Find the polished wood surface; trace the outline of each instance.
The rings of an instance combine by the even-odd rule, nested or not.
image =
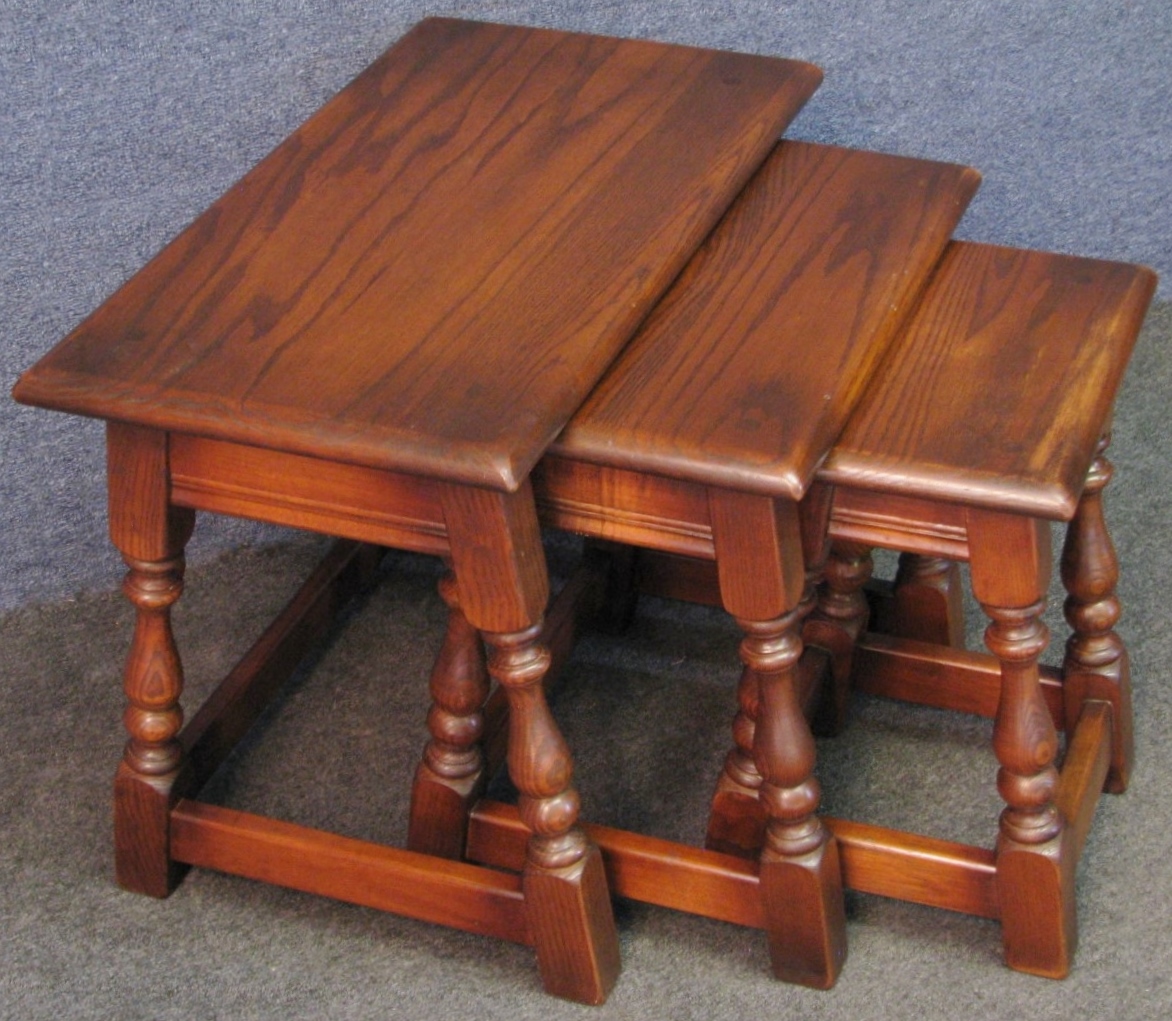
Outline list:
[[[809,144],[782,142],[542,461],[533,482],[544,521],[591,535],[715,560],[722,603],[744,632],[738,712],[733,724],[734,745],[718,784],[706,845],[713,850],[743,849],[752,837],[740,832],[739,807],[745,800],[763,806],[759,896],[775,975],[786,980],[824,989],[834,984],[845,957],[845,924],[839,858],[833,838],[818,818],[819,788],[814,776],[815,752],[801,693],[802,624],[814,606],[813,581],[825,556],[829,490],[809,499],[814,473],[945,245],[979,179],[967,168]]]
[[[527,943],[533,940],[525,920],[520,878],[467,868],[429,870],[421,885],[425,898],[401,889],[404,870],[420,867],[420,856],[181,799],[172,811],[173,852],[180,861],[262,879]],[[994,851],[840,819],[822,818],[839,846],[844,885],[852,889],[992,918],[1000,917]],[[752,927],[765,928],[757,863],[742,857],[687,846],[587,823],[585,833],[600,848],[613,894]],[[1110,711],[1101,703],[1089,704],[1067,751],[1056,801],[1070,823],[1076,848],[1082,847],[1109,759]],[[517,872],[524,867],[529,832],[515,808],[481,800],[469,815],[467,861]],[[294,633],[317,620],[320,610],[317,593],[329,593],[332,579],[364,551],[348,543],[332,553],[282,615],[281,632]],[[261,642],[224,681],[233,698],[212,698],[223,706],[258,702],[269,687],[249,666],[263,651]],[[976,663],[968,669],[959,661],[951,685],[958,693],[979,682],[986,690],[983,712],[995,712],[1000,677],[975,653],[968,654]],[[595,607],[598,588],[579,589],[575,580],[554,603],[549,621],[569,619],[580,599]],[[298,862],[323,853],[335,866],[329,875],[282,860],[293,846]],[[868,637],[868,656],[882,656],[888,647],[899,648],[899,640]],[[199,747],[198,735],[208,731],[197,716],[180,736]],[[1051,671],[1052,712],[1062,713],[1061,692]],[[219,758],[200,756],[207,770],[214,770]],[[446,903],[456,890],[463,890],[460,906]],[[908,650],[928,650],[923,643],[908,642]],[[748,823],[760,830],[760,815]],[[564,645],[549,636],[551,646]]]
[[[900,556],[892,593],[886,630],[908,637],[959,649],[964,647],[965,637],[962,580],[957,562],[946,558],[928,556],[904,551]]]
[[[956,241],[944,256],[910,324],[875,376],[821,474],[828,482],[858,488],[1020,512],[1053,519],[1071,519],[1155,284],[1155,275],[1145,267]]]
[[[1105,453],[1110,437],[1105,435],[1090,470],[1075,516],[1068,527],[1061,557],[1061,577],[1068,596],[1064,603],[1064,616],[1071,629],[1063,665],[1067,699],[1072,717],[1077,715],[1086,701],[1100,698],[1116,706],[1112,716],[1112,756],[1107,788],[1116,793],[1126,790],[1134,754],[1129,656],[1125,645],[1115,628],[1121,616],[1121,605],[1115,591],[1119,576],[1119,564],[1105,519],[1103,493],[1114,471]]]
[[[1008,965],[1035,974],[1059,978],[1069,971],[1077,939],[1074,875],[1100,793],[1124,786],[1131,756],[1131,710],[1126,650],[1116,632],[1118,566],[1103,515],[1101,493],[1111,475],[1102,434],[1155,280],[1143,267],[953,242],[818,479],[835,490],[829,530],[840,550],[821,613],[810,617],[806,635],[837,626],[847,638],[858,623],[867,544],[914,552],[901,568],[904,606],[889,596],[886,623],[900,630],[919,604],[930,606],[931,634],[938,646],[906,636],[866,635],[853,644],[855,686],[864,691],[993,717],[998,790],[1005,804],[992,849],[946,845],[927,837],[823,820],[836,845],[846,886],[998,918]],[[657,593],[715,602],[738,597],[737,580],[756,596],[769,591],[754,582],[777,558],[770,530],[743,509],[734,518],[762,535],[760,564],[721,570],[718,533],[729,521],[702,503],[677,480],[668,501],[655,486],[635,486],[632,468],[594,468],[594,477],[560,467],[537,485],[551,519],[580,526],[607,517],[605,508],[584,506],[619,496],[622,529],[637,519],[657,551],[643,556],[639,574]],[[771,928],[766,870],[772,833],[811,802],[805,783],[772,819],[765,805],[771,741],[760,741],[761,720],[793,722],[792,698],[769,711],[761,673],[792,668],[793,636],[784,629],[743,620],[750,656],[740,686],[735,748],[727,763],[709,825],[718,847],[747,855],[763,848],[759,877],[765,897],[764,926]],[[1061,671],[1038,665],[1049,636],[1041,618],[1051,573],[1050,518],[1071,518],[1061,567],[1072,635]],[[990,620],[986,656],[958,648],[956,570],[946,559],[968,559],[974,594]],[[798,728],[787,736],[787,760],[809,759],[807,735]],[[715,563],[695,564],[677,535],[699,548],[711,535]],[[775,664],[755,665],[752,639],[765,634]],[[803,921],[807,951],[818,942],[819,920]],[[620,859],[628,853],[623,839],[612,837],[603,852]],[[1066,757],[1060,757],[1059,729],[1067,733]],[[833,654],[840,643],[820,638]]]
[[[431,479],[173,432],[168,445],[172,503],[199,510],[259,520],[420,553],[447,555],[449,547],[441,500],[440,484]]]
[[[620,970],[610,890],[766,929],[775,974],[814,987],[834,984],[845,953],[843,885],[1001,919],[1008,962],[1036,974],[1063,975],[1075,946],[1074,871],[1103,784],[1127,775],[1118,737],[1129,722],[1125,652],[1114,634],[1116,569],[1098,500],[1106,462],[1084,479],[1154,282],[1142,268],[946,242],[978,180],[967,168],[773,139],[818,81],[806,64],[436,18],[419,26],[229,193],[17,384],[17,399],[108,419],[111,535],[125,558],[136,630],[125,672],[127,742],[115,785],[118,879],[129,888],[165,896],[188,864],[204,865],[534,945],[546,989],[584,1003],[602,1002]],[[183,675],[169,614],[182,589],[183,551],[197,508],[239,514],[447,556],[450,630],[433,679],[430,739],[416,783],[409,850],[399,851],[198,803],[189,796],[255,716],[340,596],[360,583],[375,553],[342,546],[184,731]],[[708,843],[737,853],[691,849],[581,824],[569,750],[547,705],[544,678],[576,615],[560,604],[545,623],[549,590],[538,525],[542,522],[713,561],[719,597],[744,632],[735,745],[714,800]],[[810,715],[816,662],[802,642],[822,629],[846,636],[826,643],[844,677],[843,647],[861,670],[882,661],[873,689],[992,713],[1004,811],[992,850],[820,817]],[[975,593],[991,619],[988,658],[921,656],[919,643],[853,642],[865,619],[860,594],[867,541],[971,561]],[[1061,677],[1039,667],[1050,517],[1076,519],[1063,561],[1074,641]],[[517,811],[473,806],[500,742],[477,740],[507,714],[509,774],[520,795]],[[609,362],[638,334],[531,480],[528,472]],[[821,611],[812,590],[832,533],[842,544]],[[676,275],[771,148],[772,154],[677,281]],[[815,474],[854,408],[855,417],[830,466]]]
[[[518,876],[337,835],[197,801],[180,800],[171,815],[173,853],[179,861],[326,896],[464,930],[531,945],[534,941]]]
[[[61,410],[242,442],[335,460],[514,490],[821,80],[818,69],[800,62],[530,28],[431,18],[418,25],[228,192],[17,384],[16,399]]]
[[[484,708],[491,689],[483,643],[461,608],[455,574],[449,570],[440,581],[439,592],[449,611],[444,641],[434,664],[429,685],[432,702],[427,721],[430,738],[416,772],[413,784],[407,847],[418,852],[459,860],[463,853],[467,817],[472,804],[480,796],[487,781],[482,741],[484,734]]]
[[[784,140],[551,449],[554,455],[749,492],[800,498],[861,393],[870,372],[919,291],[980,181],[976,172],[966,167]]]
[[[533,483],[544,522],[558,527],[671,553],[713,558],[708,487],[797,499],[804,495],[874,366],[926,280],[979,181],[974,171],[958,166],[796,142],[782,142],[539,465]]]
[[[545,702],[542,680],[551,659],[542,631],[549,586],[529,470],[706,235],[821,79],[810,64],[652,43],[440,18],[423,21],[273,152],[18,381],[14,394],[21,401],[108,420],[111,535],[130,568],[125,587],[138,622],[125,674],[127,743],[116,786],[117,873],[124,886],[163,897],[191,861],[353,899],[368,884],[382,907],[516,938],[518,901],[547,991],[589,1004],[605,1000],[619,971],[618,939],[601,859],[578,825],[570,755]],[[508,762],[530,838],[519,884],[449,862],[462,840],[434,846],[435,825],[411,833],[431,854],[378,852],[274,822],[175,809],[207,766],[248,723],[302,646],[290,623],[329,605],[348,569],[325,570],[218,695],[190,741],[181,738],[183,673],[169,612],[182,590],[183,552],[197,509],[240,515],[450,557],[454,643],[486,642],[488,672],[504,691],[510,712]],[[482,663],[459,652],[441,664],[434,685],[433,740],[420,782],[418,819],[440,803],[448,820],[465,813],[481,779],[474,738],[487,685]]]
[[[123,687],[127,703],[122,719],[128,735],[115,780],[115,865],[118,881],[126,888],[158,897],[169,894],[184,872],[168,853],[168,817],[178,792],[174,786],[182,765],[183,747],[178,735],[184,718],[180,702],[184,684],[183,668],[172,627],[171,609],[183,591],[184,548],[194,526],[193,512],[167,504],[167,439],[164,433],[113,422],[108,425],[109,532],[127,567],[122,589],[135,609],[134,634],[123,672]]]
[[[842,882],[851,889],[990,918],[1000,917],[994,853],[990,850],[857,822],[826,817],[822,820],[833,834],[841,858]],[[612,890],[616,895],[754,928],[765,928],[767,924],[762,906],[759,865],[744,857],[691,847],[608,827],[587,824],[587,832],[602,851]],[[474,809],[469,830],[468,859],[504,868],[516,868],[524,855],[525,832],[514,807],[483,800]]]
[[[1000,663],[1001,685],[992,743],[998,761],[997,788],[1005,806],[1000,816],[997,849],[997,881],[1002,910],[1002,938],[1009,966],[1049,977],[1063,977],[1071,967],[1077,936],[1074,897],[1074,851],[1067,832],[1067,821],[1056,804],[1059,782],[1057,732],[1043,697],[1038,659],[1048,644],[1049,632],[1042,620],[1052,563],[1049,521],[977,508],[967,508],[972,591],[990,621],[984,643]]]

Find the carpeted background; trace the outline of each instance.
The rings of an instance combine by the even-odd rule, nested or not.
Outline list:
[[[529,951],[202,872],[162,904],[118,892],[110,877],[109,776],[120,746],[118,674],[131,623],[105,534],[102,435],[97,425],[0,401],[0,737],[0,1018],[740,1018],[1158,1018],[1172,1010],[1172,805],[1172,695],[1162,677],[1171,657],[1165,584],[1172,572],[1166,495],[1172,488],[1167,409],[1172,405],[1172,307],[1165,283],[1118,406],[1110,514],[1123,565],[1124,631],[1135,661],[1139,771],[1128,795],[1103,802],[1078,880],[1083,939],[1074,976],[1058,985],[1003,970],[995,924],[873,898],[852,898],[849,964],[836,990],[820,995],[770,982],[760,934],[650,908],[621,908],[625,974],[607,1007],[591,1012],[541,995]],[[730,2],[451,3],[175,0],[0,0],[0,376],[7,384],[289,131],[423,14],[446,13],[796,56],[821,64],[827,79],[790,133],[798,137],[966,162],[982,170],[985,182],[962,227],[962,236],[1144,262],[1172,275],[1172,60],[1172,7],[1162,2],[1087,0],[850,3]],[[400,838],[404,806],[396,799],[419,751],[426,671],[439,641],[442,616],[430,560],[393,555],[383,584],[348,624],[221,786],[225,801],[374,838]],[[557,707],[576,749],[587,814],[595,820],[696,840],[732,706],[734,632],[719,613],[649,601],[624,640],[589,640],[579,648]],[[842,739],[819,748],[829,811],[985,844],[997,810],[986,723],[866,701]],[[191,707],[287,594],[321,547],[315,538],[238,523],[203,521],[191,550],[190,584],[176,618],[188,660]]]

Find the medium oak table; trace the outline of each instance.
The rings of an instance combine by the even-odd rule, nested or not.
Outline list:
[[[737,833],[715,826],[703,849],[601,827],[589,828],[603,848],[614,893],[766,930],[776,976],[823,989],[834,983],[845,955],[845,921],[837,845],[818,818],[813,744],[799,702],[800,631],[824,553],[829,495],[813,486],[816,470],[840,432],[865,384],[932,271],[980,179],[967,167],[785,140],[778,145],[546,455],[533,476],[542,521],[589,537],[716,562],[720,600],[746,632],[741,647],[744,669],[734,748],[716,802],[765,802],[770,836],[758,863],[726,853],[741,848]],[[432,679],[434,735],[424,761],[470,752],[483,728],[491,735],[505,706],[496,695],[481,720],[474,637],[453,604],[448,639]],[[432,845],[483,862],[519,868],[524,854],[522,818],[511,807],[480,800],[466,825],[416,796],[411,827]],[[744,702],[760,684],[762,703],[753,725]]]
[[[115,796],[117,875],[124,887],[162,897],[173,889],[185,863],[207,865],[534,945],[547,990],[588,1003],[604,999],[619,970],[617,941],[601,862],[580,828],[569,753],[546,707],[541,682],[550,658],[540,635],[549,590],[529,472],[821,79],[818,69],[798,62],[527,28],[433,18],[417,26],[239,182],[20,380],[13,394],[22,402],[108,420],[109,529],[129,568],[124,587],[137,612],[125,674],[127,743]],[[168,616],[182,588],[183,552],[197,510],[230,513],[451,558],[455,601],[490,649],[490,673],[507,692],[511,713],[509,764],[530,840],[522,877],[429,855],[384,848],[188,801],[258,711],[254,691],[288,673],[305,641],[299,615],[330,605],[354,578],[350,554],[338,553],[185,729],[180,704],[183,675]]]

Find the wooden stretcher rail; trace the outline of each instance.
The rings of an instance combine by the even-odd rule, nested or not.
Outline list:
[[[265,631],[209,697],[179,735],[186,752],[183,789],[194,792],[205,784],[319,639],[330,629],[341,606],[372,581],[383,553],[381,548],[348,540],[339,540]]]
[[[185,863],[324,896],[480,934],[532,946],[533,941],[526,918],[519,876],[345,837],[192,800],[181,800],[171,812],[171,850],[174,858]]]
[[[529,945],[533,942],[518,874],[524,864],[527,833],[514,807],[481,800],[471,815],[466,854],[475,864],[448,861],[183,798],[171,812],[171,854],[175,860]],[[204,783],[332,620],[339,607],[373,578],[382,550],[345,539],[334,545],[320,566],[182,732],[189,756],[183,791],[194,791]],[[995,851],[852,821],[825,818],[839,848],[844,887],[993,919],[1000,918]],[[766,926],[756,861],[602,826],[585,827],[602,852],[612,894],[754,928]],[[861,690],[986,715],[994,713],[1001,679],[990,657],[871,634],[859,646]],[[1109,703],[1087,702],[1070,736],[1056,801],[1069,826],[1073,861],[1081,854],[1110,764],[1112,717]],[[546,620],[546,636],[558,662],[568,654],[578,623],[599,608],[607,581],[602,561],[588,559],[554,600]],[[504,703],[496,697],[485,714],[490,767],[503,757]],[[1063,726],[1062,689],[1054,671],[1044,676],[1045,697],[1058,726]]]
[[[1001,917],[996,888],[995,854],[992,850],[922,836],[863,823],[827,818],[826,823],[838,842],[845,886],[854,890],[993,919]]]
[[[1074,861],[1080,857],[1100,798],[1111,763],[1113,718],[1111,705],[1106,702],[1091,701],[1085,704],[1068,746],[1061,774],[1056,803],[1066,820],[1071,833]]]
[[[603,853],[611,894],[751,927],[764,928],[764,917],[755,862],[613,828],[588,823],[585,830]],[[514,806],[483,800],[475,806],[470,820],[467,859],[498,868],[518,870],[525,864],[526,831]]]
[[[991,850],[918,836],[882,827],[827,818],[825,822],[838,841],[845,885],[857,890],[990,918],[1000,917],[995,886],[995,856]],[[764,927],[756,862],[607,827],[587,824],[586,831],[602,851],[612,894],[750,927]],[[483,800],[475,807],[469,828],[468,857],[489,866],[518,869],[524,861],[525,831],[514,807]]]
[[[179,861],[530,945],[518,872],[523,867],[527,833],[514,807],[484,800],[475,807],[469,829],[467,857],[489,868],[433,858],[194,801],[183,799],[171,813],[172,854]],[[995,851],[856,822],[825,818],[839,846],[845,887],[859,891],[994,919],[999,917]],[[586,825],[587,832],[603,853],[612,894],[754,928],[765,926],[755,862],[604,826]],[[1081,715],[1062,774],[1058,802],[1071,827],[1075,858],[1081,853],[1109,764],[1111,722],[1109,705],[1092,702]]]
[[[856,666],[852,683],[853,690],[913,703],[992,718],[996,716],[1001,687],[1000,665],[995,658],[985,653],[949,648],[895,636],[867,633],[860,638],[854,653]],[[1040,667],[1042,692],[1057,729],[1066,729],[1061,672],[1053,668]]]

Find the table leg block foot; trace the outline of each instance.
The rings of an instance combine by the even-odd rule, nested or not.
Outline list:
[[[997,883],[1002,912],[1002,933],[1006,964],[1013,969],[1040,976],[1058,979],[1069,973],[1077,943],[1077,925],[1073,868],[1067,861],[1066,840],[1061,836],[1046,844],[1030,847],[1005,842],[997,855]]]
[[[846,929],[841,867],[836,842],[831,838],[812,853],[793,858],[783,858],[766,854],[761,861],[760,880],[765,905],[771,964],[775,976],[781,980],[817,989],[829,989],[834,985],[846,958]]]
[[[419,764],[413,784],[407,842],[408,850],[459,861],[464,857],[469,815],[472,807],[482,794],[484,786],[482,775],[450,780],[437,776],[424,764]]]
[[[754,791],[720,787],[716,792],[712,801],[705,842],[705,849],[745,857],[756,858],[763,844],[765,823],[764,808]]]
[[[174,801],[171,788],[174,775],[149,780],[133,773],[124,763],[119,769],[115,782],[114,824],[115,828],[115,869],[117,883],[126,890],[164,899],[177,887],[189,867],[170,858],[170,811]]]
[[[551,994],[581,1003],[596,1005],[604,1002],[617,980],[621,967],[617,930],[601,855],[597,847],[591,846],[583,858],[571,866],[561,869],[541,869],[528,865],[523,875],[523,890],[529,924],[536,946],[539,968],[545,990]]]
[[[1107,702],[1112,708],[1112,735],[1111,762],[1104,786],[1106,792],[1116,794],[1126,792],[1134,760],[1134,743],[1130,673],[1127,657],[1125,653],[1102,672],[1073,670],[1068,662],[1063,679],[1066,716],[1071,729],[1080,718],[1084,707],[1089,702]]]

